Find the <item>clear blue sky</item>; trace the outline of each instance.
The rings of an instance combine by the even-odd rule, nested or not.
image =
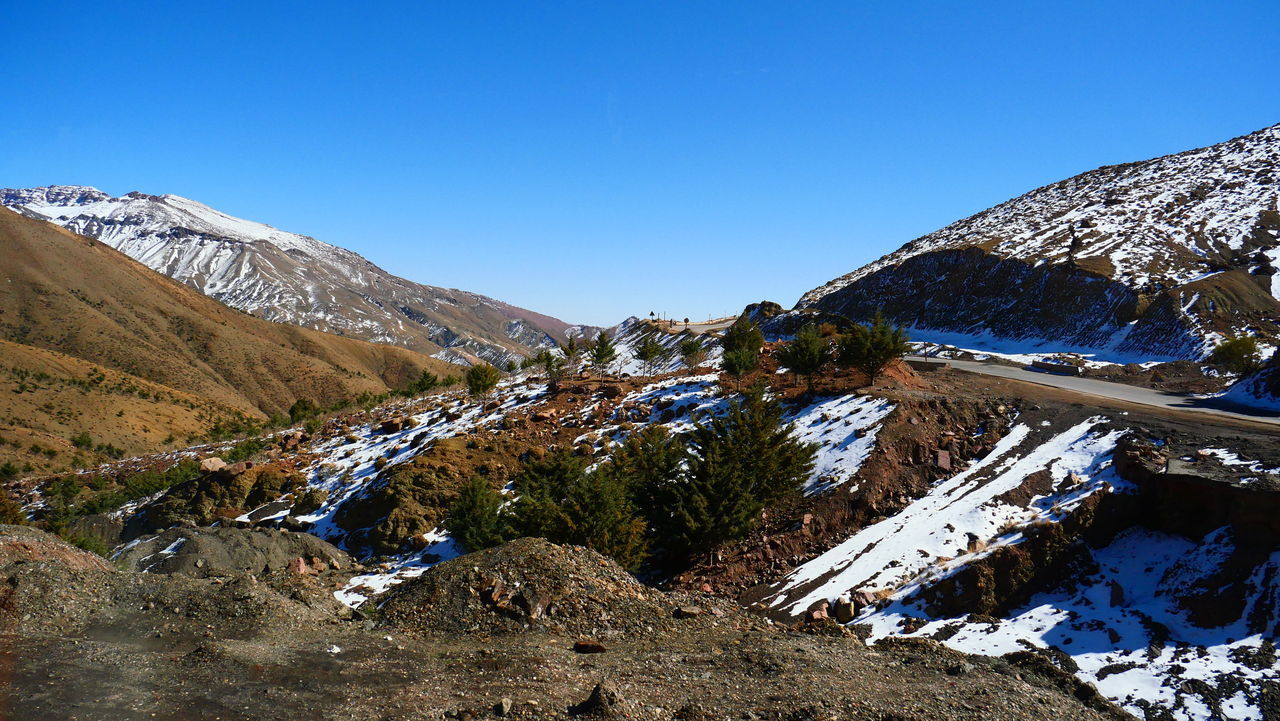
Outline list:
[[[131,190],[185,195],[230,213],[352,248],[397,274],[419,281],[477,291],[577,322],[608,323],[651,310],[697,317],[734,311],[759,298],[793,304],[801,293],[945,224],[1043,184],[1104,164],[1140,159],[1213,143],[1279,122],[1280,2],[916,3],[588,2],[236,3],[9,2],[0,3],[0,58],[6,71],[0,111],[0,187],[85,183],[117,195]]]

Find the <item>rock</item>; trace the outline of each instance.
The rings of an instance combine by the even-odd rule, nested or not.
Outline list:
[[[877,604],[878,599],[873,592],[864,590],[853,593],[850,598],[855,610],[860,610],[863,608]]]
[[[832,612],[836,621],[843,624],[851,622],[855,615],[855,611],[851,597],[847,593],[837,598],[832,605]]]
[[[512,700],[508,697],[503,697],[494,707],[494,713],[499,716],[508,716],[512,712],[514,704]]]
[[[951,455],[949,451],[943,450],[937,450],[935,453],[935,463],[940,470],[947,471],[952,471]]]
[[[486,404],[483,408],[485,412],[496,410],[502,405],[497,399]]]
[[[382,421],[379,426],[380,432],[384,434],[399,432],[412,425],[408,419],[404,417],[397,417]]]
[[[804,619],[805,623],[815,623],[828,619],[827,607],[827,603],[824,599],[816,602],[808,609],[804,615]]]
[[[622,395],[622,390],[621,386],[610,384],[600,387],[600,394],[607,399],[616,399]]]
[[[963,662],[948,667],[946,671],[948,675],[955,676],[965,675],[973,672],[975,668],[971,663]]]
[[[573,650],[577,653],[585,654],[598,653],[602,653],[606,650],[603,644],[594,640],[579,640],[573,644]]]
[[[696,617],[702,614],[702,608],[695,606],[680,606],[675,609],[673,614],[675,618],[691,618]]]
[[[569,709],[570,715],[602,715],[610,713],[620,702],[620,696],[611,688],[602,682],[596,685],[587,699]]]
[[[287,564],[286,569],[288,573],[295,575],[309,575],[313,572],[306,560],[301,557],[296,557]]]
[[[240,462],[227,466],[223,471],[232,477],[240,475],[255,467],[253,461],[240,461]]]
[[[227,463],[218,457],[210,457],[200,460],[199,469],[202,473],[211,473],[223,470],[227,467]]]

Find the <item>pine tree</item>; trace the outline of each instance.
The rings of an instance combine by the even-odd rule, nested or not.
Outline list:
[[[726,354],[741,350],[747,350],[758,355],[764,344],[764,337],[756,324],[747,318],[740,318],[726,330],[722,340],[722,346]]]
[[[678,351],[684,365],[692,371],[704,362],[708,354],[707,349],[702,340],[695,336],[689,336],[681,341],[678,346]]]
[[[574,337],[570,337],[560,348],[563,355],[567,369],[570,374],[576,373],[581,359],[583,348]]]
[[[742,349],[726,351],[722,360],[722,367],[725,372],[735,379],[735,390],[740,392],[742,377],[756,369],[759,364],[759,353],[742,347]]]
[[[670,357],[670,351],[664,346],[651,334],[647,334],[640,341],[633,352],[634,357],[641,363],[641,376],[653,376],[660,364]]]
[[[779,350],[778,358],[781,365],[792,372],[806,377],[808,390],[812,393],[814,375],[819,372],[831,357],[829,342],[821,336],[817,328],[811,324],[806,324],[797,334],[794,339]]]
[[[445,528],[463,547],[472,552],[499,545],[511,537],[511,531],[501,512],[503,497],[481,478],[474,477],[461,488],[459,497],[452,506],[444,523]]]
[[[589,363],[599,377],[607,375],[617,356],[616,347],[605,331],[601,331],[588,349]]]
[[[584,545],[612,558],[625,568],[636,568],[645,554],[644,523],[630,499],[625,480],[615,474],[597,471],[587,472],[585,461],[564,451],[527,464],[512,484],[519,496],[512,506],[513,527],[519,535],[543,537],[555,543]]]
[[[838,341],[836,355],[836,364],[844,368],[855,368],[865,373],[872,383],[889,361],[907,354],[911,350],[905,330],[901,327],[890,325],[878,312],[869,326],[856,324]]]
[[[535,359],[542,369],[548,380],[548,389],[553,392],[557,390],[565,371],[565,362],[564,358],[549,350],[544,349],[537,355]]]
[[[470,394],[478,398],[486,398],[490,395],[502,376],[501,371],[486,363],[480,363],[469,367],[465,374],[466,383]]]
[[[750,389],[742,403],[733,402],[727,415],[695,429],[684,443],[661,432],[647,432],[628,440],[614,453],[615,472],[630,479],[632,497],[649,522],[652,536],[673,562],[744,536],[754,528],[764,507],[800,490],[812,471],[817,447],[794,439],[791,425],[784,423],[781,404],[766,397],[762,384]]]

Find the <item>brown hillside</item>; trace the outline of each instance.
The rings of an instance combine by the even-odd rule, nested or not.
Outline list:
[[[442,375],[457,371],[457,367],[399,347],[380,345],[258,319],[231,309],[136,262],[96,240],[77,235],[48,223],[23,217],[0,209],[0,248],[5,260],[0,266],[0,339],[74,356],[258,418],[285,412],[296,399],[308,398],[322,405],[403,385],[425,368]]]

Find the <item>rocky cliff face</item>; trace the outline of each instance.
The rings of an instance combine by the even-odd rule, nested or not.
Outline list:
[[[840,313],[860,320],[879,310],[897,322],[925,331],[940,331],[1153,358],[1195,358],[1203,356],[1222,335],[1249,331],[1275,338],[1280,311],[1275,264],[1280,254],[1280,125],[1216,145],[1143,162],[1108,166],[1038,189],[915,240],[895,252],[806,294],[796,307]]]
[[[91,187],[53,186],[43,188],[0,190],[0,202],[29,217],[50,221],[78,233],[94,237],[137,260],[232,307],[272,321],[290,323],[367,340],[398,345],[453,361],[469,362],[477,358],[500,364],[563,339],[567,323],[470,292],[423,285],[394,276],[353,252],[307,237],[279,230],[263,224],[231,217],[200,203],[173,195],[154,196],[135,192],[116,198]]]

